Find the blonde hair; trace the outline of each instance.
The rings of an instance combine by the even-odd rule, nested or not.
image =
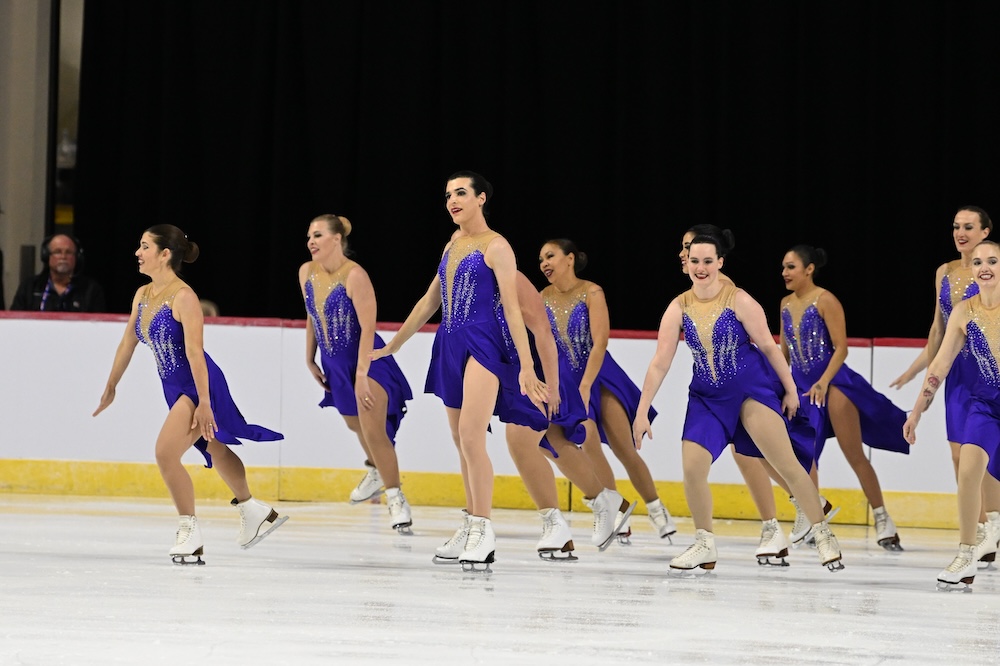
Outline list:
[[[340,216],[332,214],[326,214],[315,217],[313,222],[317,222],[321,221],[326,223],[330,231],[335,234],[338,233],[342,236],[341,246],[345,254],[347,253],[347,238],[350,234],[352,229],[352,225],[349,219],[344,216]]]

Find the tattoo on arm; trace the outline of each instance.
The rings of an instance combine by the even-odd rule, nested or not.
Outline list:
[[[935,375],[929,375],[926,380],[925,386],[921,394],[925,397],[924,410],[926,410],[930,405],[936,392],[940,386],[940,378]]]

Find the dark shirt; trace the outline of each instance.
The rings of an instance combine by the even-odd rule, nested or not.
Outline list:
[[[10,310],[58,312],[106,312],[105,297],[102,287],[95,281],[85,275],[79,274],[73,276],[68,289],[61,296],[49,283],[49,274],[47,272],[21,283],[11,303]]]

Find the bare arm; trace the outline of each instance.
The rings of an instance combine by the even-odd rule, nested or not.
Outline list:
[[[542,368],[545,383],[549,390],[548,409],[550,418],[558,412],[561,400],[559,390],[558,352],[544,304],[540,296],[526,277],[518,270],[517,279],[517,291],[523,319],[527,328],[534,337],[535,345]]]
[[[199,429],[201,436],[210,442],[214,439],[217,426],[211,407],[208,372],[203,343],[204,329],[204,317],[198,297],[191,288],[187,287],[179,290],[174,297],[172,307],[175,319],[183,326],[186,357],[190,366],[199,400],[194,412],[191,429]]]
[[[383,348],[372,351],[371,358],[373,360],[396,353],[410,337],[420,329],[441,306],[440,278],[436,275],[422,298],[417,302],[405,321],[393,337]]]
[[[930,406],[937,391],[943,383],[957,356],[967,341],[966,327],[968,320],[968,310],[966,302],[956,306],[950,318],[938,352],[929,364],[922,389],[903,427],[903,436],[912,446],[916,438],[916,428],[922,414]]]
[[[785,390],[785,394],[782,400],[782,407],[787,417],[791,418],[797,412],[799,405],[799,399],[789,365],[784,359],[768,328],[765,314],[760,304],[742,290],[738,290],[734,299],[733,309],[738,319],[743,325],[752,341],[756,344],[778,375]]]
[[[935,287],[935,306],[934,315],[928,337],[927,344],[921,353],[907,369],[889,385],[899,389],[914,378],[919,372],[928,367],[930,360],[934,358],[943,338],[945,325],[938,294],[939,289],[947,268],[947,264],[943,264],[936,272]]]
[[[791,365],[790,352],[787,339],[785,333],[784,327],[779,324],[780,332],[780,346],[781,352],[787,364]],[[789,296],[782,299],[779,312],[783,312],[784,309],[790,298]],[[780,315],[779,317],[779,323],[781,320]]]
[[[836,297],[828,291],[823,291],[817,303],[817,309],[824,320],[829,333],[834,350],[826,369],[817,382],[810,388],[806,394],[812,404],[822,406],[826,404],[830,382],[842,366],[848,354],[848,348],[846,330],[846,321],[842,305]]]
[[[593,346],[581,381],[580,392],[583,397],[585,406],[589,401],[592,387],[599,373],[605,358],[610,331],[609,313],[605,296],[602,288],[595,284],[590,287],[587,297],[587,305],[590,322],[590,329],[593,342]]]
[[[135,329],[141,292],[146,287],[141,287],[136,293],[133,300],[130,316],[121,340],[116,350],[111,371],[99,404],[92,416],[96,416],[103,411],[113,402],[116,392],[116,387],[128,366],[138,343],[138,339],[135,333]]]
[[[648,415],[652,402],[671,366],[678,345],[682,319],[682,311],[678,299],[673,299],[661,319],[658,333],[656,350],[645,375],[636,417],[633,424],[633,438],[637,449],[641,448],[642,438],[647,435],[652,440],[652,433]]]
[[[522,394],[527,396],[543,412],[542,404],[548,402],[549,398],[547,387],[536,377],[531,359],[529,342],[517,295],[517,275],[516,262],[513,251],[508,242],[502,237],[498,237],[490,242],[485,252],[485,262],[493,271],[497,282],[504,315],[520,361],[519,381]]]
[[[325,376],[321,367],[316,361],[316,356],[318,348],[315,331],[315,323],[307,310],[305,360],[307,368],[320,386],[327,392],[329,389]],[[309,270],[309,261],[300,267],[299,274],[299,281],[304,303],[305,302],[306,292],[305,286],[308,280]]]
[[[377,315],[377,303],[373,286],[367,272],[359,266],[355,266],[348,274],[346,281],[347,296],[352,300],[361,328],[355,378],[355,392],[359,409],[372,410],[374,399],[368,381],[368,373],[371,363],[371,355],[373,350]]]

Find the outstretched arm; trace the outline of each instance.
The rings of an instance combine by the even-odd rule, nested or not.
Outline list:
[[[916,428],[922,415],[930,406],[937,391],[943,383],[957,356],[966,342],[967,336],[966,328],[968,320],[968,311],[967,304],[963,302],[955,307],[950,318],[938,352],[929,364],[922,389],[916,400],[914,407],[903,426],[903,436],[912,446],[916,439]]]
[[[927,343],[921,353],[906,370],[889,385],[899,389],[910,381],[921,371],[928,367],[930,360],[934,358],[938,349],[942,342],[945,330],[945,325],[937,290],[939,289],[948,264],[942,264],[936,273],[935,286],[935,308],[933,320],[928,335]]]
[[[682,311],[678,299],[673,299],[661,319],[658,333],[656,350],[645,375],[636,417],[633,423],[633,438],[637,449],[641,448],[643,436],[653,439],[648,414],[652,402],[671,366],[678,345],[682,319]]]
[[[375,360],[396,353],[410,337],[420,329],[441,306],[440,279],[436,274],[423,297],[418,301],[403,324],[393,337],[383,348],[372,351],[370,359]]]
[[[140,294],[145,287],[141,287],[135,294],[129,319],[121,340],[117,348],[113,362],[112,368],[99,404],[92,416],[96,416],[107,408],[113,402],[116,392],[116,387],[128,366],[132,357],[138,341],[135,331]]]

